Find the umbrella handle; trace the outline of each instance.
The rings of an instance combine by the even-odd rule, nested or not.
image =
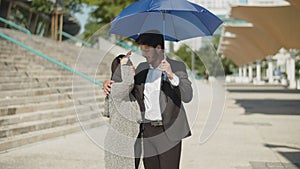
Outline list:
[[[163,72],[163,79],[165,82],[168,78],[167,73],[165,72]]]
[[[162,32],[163,38],[163,43],[165,43],[165,31],[166,33],[165,28],[165,17],[166,11],[164,10],[162,11],[163,23],[163,34]],[[165,72],[163,72],[163,80],[165,80],[165,82],[168,78],[167,73]],[[165,57],[165,50],[163,50],[163,54]]]

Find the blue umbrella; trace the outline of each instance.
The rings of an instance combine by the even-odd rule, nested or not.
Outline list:
[[[123,10],[113,21],[110,29],[110,33],[120,35],[131,38],[136,39],[140,33],[143,33],[150,30],[157,30],[163,33],[165,40],[174,41],[178,41],[190,38],[202,36],[211,36],[214,32],[222,22],[219,18],[210,12],[206,9],[196,4],[189,2],[185,0],[140,0],[130,5]]]

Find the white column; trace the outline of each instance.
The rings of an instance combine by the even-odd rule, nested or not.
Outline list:
[[[289,88],[294,88],[292,89],[296,88],[295,73],[295,59],[292,57],[288,59],[287,62],[287,73],[289,84]]]
[[[235,78],[235,82],[240,83],[241,83],[243,78],[242,75],[242,68],[243,67],[239,66],[238,73],[238,77]]]
[[[243,73],[242,82],[245,83],[249,83],[249,78],[247,76],[247,65],[244,65],[243,68]]]
[[[258,61],[256,63],[256,81],[259,82],[261,81],[261,63],[262,62]]]
[[[247,76],[247,66],[245,66],[247,65],[243,66],[243,78],[246,78]]]
[[[239,67],[239,78],[243,77],[242,76],[242,67]]]
[[[273,65],[272,58],[269,58],[268,61],[268,81],[269,83],[273,83],[274,79],[273,74]]]
[[[249,71],[248,75],[250,82],[253,80],[253,73],[252,64],[249,64],[248,67],[248,73]]]

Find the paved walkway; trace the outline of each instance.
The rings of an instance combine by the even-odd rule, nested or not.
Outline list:
[[[228,89],[226,103],[223,117],[218,128],[212,137],[205,144],[200,144],[199,138],[208,113],[214,104],[211,94],[212,90],[209,84],[199,82],[197,85],[200,93],[199,100],[199,113],[195,122],[192,127],[193,136],[183,141],[183,150],[181,166],[182,169],[296,169],[300,167],[300,93],[296,91],[284,90],[277,87],[258,87],[238,85],[228,85]],[[94,144],[83,132],[73,134],[22,147],[0,154],[0,169],[104,169],[103,150]]]

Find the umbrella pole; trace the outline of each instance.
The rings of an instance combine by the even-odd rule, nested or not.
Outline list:
[[[166,33],[165,26],[165,15],[166,11],[162,11],[163,21],[163,42],[165,47],[165,31]],[[165,51],[164,49],[164,53],[165,55]]]
[[[163,41],[165,47],[165,31],[166,33],[165,28],[165,15],[166,11],[164,11],[166,10],[162,11],[163,21]],[[166,79],[168,78],[166,73],[163,73],[163,76],[164,80],[168,80]],[[164,47],[163,52],[164,58],[165,56],[165,49]]]

